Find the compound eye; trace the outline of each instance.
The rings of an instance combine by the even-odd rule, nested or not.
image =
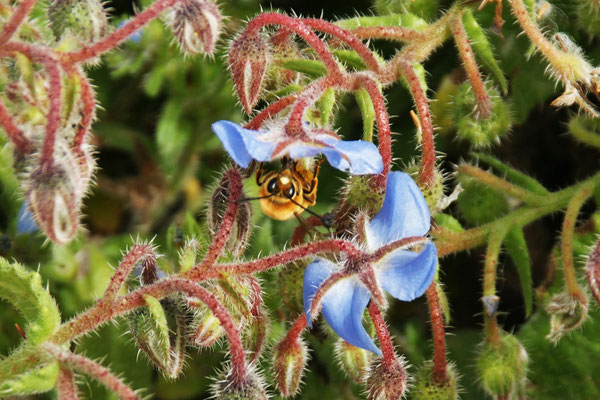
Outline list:
[[[295,189],[293,185],[291,186],[290,186],[286,192],[286,194],[288,198],[292,198],[295,194]]]
[[[277,188],[277,178],[273,178],[267,183],[267,187],[266,188],[268,192],[269,193],[271,194],[275,192]]]

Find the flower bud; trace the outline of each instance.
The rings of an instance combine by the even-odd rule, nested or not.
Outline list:
[[[461,182],[463,186],[464,190],[458,197],[457,204],[460,214],[467,223],[473,225],[477,225],[489,222],[507,213],[509,209],[508,201],[504,195],[488,186],[470,179],[462,179]]]
[[[380,359],[375,360],[371,367],[366,381],[367,397],[368,400],[401,400],[406,393],[408,384],[410,379],[406,370],[406,360],[401,356],[396,358],[395,362],[390,367]]]
[[[270,324],[270,320],[265,310],[261,309],[258,313],[259,314],[252,317],[249,321],[243,333],[243,343],[244,347],[248,352],[252,361],[258,359],[266,343]]]
[[[247,201],[238,202],[238,207],[231,233],[225,247],[229,251],[235,256],[240,256],[244,251],[248,245],[252,229],[252,209],[251,204]],[[207,213],[207,224],[210,234],[214,237],[219,230],[229,203],[229,188],[230,182],[226,174],[224,174],[214,190],[209,203]]]
[[[264,83],[271,60],[270,49],[269,44],[262,38],[258,32],[252,33],[244,33],[233,42],[229,51],[229,65],[235,87],[242,106],[249,115],[261,96],[264,88]]]
[[[335,349],[335,353],[341,368],[346,374],[349,377],[358,383],[363,382],[371,361],[371,352],[369,351],[352,345],[340,338],[336,343]]]
[[[469,82],[465,82],[459,88],[454,97],[454,108],[452,118],[457,130],[458,137],[471,143],[473,147],[479,148],[484,147],[488,147],[495,143],[499,143],[501,138],[511,129],[511,120],[508,106],[501,98],[496,88],[489,84],[485,84],[491,103],[491,113],[486,117],[480,116],[477,107],[477,100],[473,89]]]
[[[188,54],[205,54],[212,56],[214,52],[216,43],[222,30],[222,16],[218,7],[212,0],[193,0],[177,4],[172,10],[169,15],[169,22],[174,35],[179,45],[184,52]]]
[[[291,397],[297,394],[301,383],[304,369],[308,359],[308,353],[307,346],[300,337],[293,341],[287,339],[287,337],[275,346],[273,358],[273,368],[275,376],[275,384],[280,393],[285,397]]]
[[[79,222],[80,199],[77,194],[73,177],[73,171],[68,171],[57,164],[47,169],[40,166],[33,170],[26,178],[26,192],[27,202],[39,226],[50,239],[59,244],[66,244],[75,236]]]
[[[414,383],[411,389],[411,398],[414,400],[453,400],[458,399],[459,390],[458,383],[458,375],[453,365],[448,363],[446,370],[447,379],[439,382],[434,379],[433,372],[433,363],[429,360],[416,372]]]
[[[198,240],[192,238],[192,239],[187,240],[182,248],[179,252],[179,260],[180,272],[184,273],[188,271],[196,265],[198,252],[200,244],[199,244]]]
[[[345,182],[340,198],[342,199],[334,219],[334,226],[339,234],[348,234],[353,235],[355,232],[355,226],[354,221],[357,213],[360,209],[369,215],[372,219],[376,212],[380,210],[383,203],[384,193],[374,190],[369,177],[364,175],[351,175]]]
[[[600,242],[599,240],[596,246],[589,255],[586,265],[586,276],[588,283],[593,295],[600,306]]]
[[[524,348],[515,336],[510,334],[502,333],[499,338],[497,343],[484,342],[481,352],[477,360],[477,369],[480,380],[484,390],[492,396],[505,396],[522,387],[526,377],[528,358],[527,353]]]
[[[300,74],[296,71],[285,68],[279,64],[288,60],[301,58],[301,52],[290,31],[284,28],[275,33],[270,39],[272,62],[273,66],[268,74],[268,78],[266,82],[266,86],[267,90],[275,92],[282,89],[291,84],[297,81]]]
[[[191,324],[192,333],[189,339],[192,345],[200,347],[211,347],[223,336],[224,331],[217,317],[208,308],[204,307],[197,311],[196,311]]]
[[[434,178],[432,184],[424,185],[418,182],[419,188],[424,196],[432,216],[434,216],[447,206],[446,196],[444,194],[444,187],[445,177],[437,168],[434,171]],[[420,182],[417,178],[419,166],[414,163],[403,171],[413,176],[412,177],[415,181]]]
[[[103,2],[99,0],[53,0],[48,7],[48,17],[50,24],[50,28],[58,41],[65,36],[71,36],[77,38],[85,43],[91,43],[96,42],[108,35],[109,31],[109,26],[106,12],[103,6]]]
[[[245,378],[241,384],[236,382],[233,377],[233,371],[230,365],[226,365],[228,366],[220,373],[215,382],[211,387],[211,390],[213,398],[223,400],[267,400],[268,396],[266,392],[264,379],[255,371],[250,366]]]
[[[565,334],[580,327],[586,321],[588,314],[588,302],[581,299],[568,293],[564,292],[555,295],[547,305],[546,310],[550,316],[550,333],[545,337],[549,340],[555,343]]]

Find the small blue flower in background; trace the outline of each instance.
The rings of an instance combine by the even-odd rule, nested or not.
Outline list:
[[[309,125],[306,133],[295,137],[286,134],[283,128],[274,127],[263,130],[252,130],[246,129],[236,123],[224,120],[213,123],[212,128],[233,160],[241,167],[246,168],[253,159],[261,162],[268,161],[288,155],[293,159],[316,156],[318,154],[324,154],[330,164],[335,168],[355,174],[376,174],[381,172],[383,168],[383,163],[379,152],[373,143],[361,140],[351,141],[340,140],[334,133],[323,130],[311,130]]]
[[[430,227],[430,213],[424,197],[416,184],[409,175],[401,172],[391,172],[388,177],[385,199],[380,211],[365,227],[367,252],[372,253],[387,244],[406,238],[426,235]],[[422,295],[432,283],[437,265],[437,250],[434,244],[428,241],[419,253],[400,249],[393,250],[372,264],[379,287],[397,299],[409,302]],[[371,298],[370,292],[356,273],[342,278],[329,289],[322,300],[322,313],[329,324],[338,335],[350,344],[382,355],[362,325],[363,313]],[[324,281],[334,273],[342,270],[342,266],[326,259],[318,258],[307,267],[304,274],[303,298],[307,324],[311,326],[310,310],[314,296]]]
[[[18,214],[17,223],[17,233],[20,234],[32,233],[39,230],[39,226],[35,221],[33,216],[29,210],[28,206],[26,201],[22,203],[22,204]]]

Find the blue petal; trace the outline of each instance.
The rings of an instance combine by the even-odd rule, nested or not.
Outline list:
[[[28,202],[24,202],[21,207],[18,214],[17,223],[17,233],[20,234],[31,233],[39,230],[39,227],[28,208],[27,203]]]
[[[339,140],[334,146],[344,157],[340,157],[340,166],[336,165],[334,160],[330,159],[326,152],[325,154],[331,165],[339,169],[346,170],[343,167],[343,162],[347,162],[348,158],[350,161],[349,172],[356,175],[373,174],[379,174],[383,169],[383,162],[380,154],[376,146],[371,142],[359,140],[353,141],[343,141]]]
[[[430,212],[424,197],[414,180],[408,174],[401,172],[391,172],[388,177],[385,197],[383,205],[379,213],[366,225],[367,243],[370,249],[376,249],[390,242],[413,236],[424,236],[430,229]]]
[[[326,259],[317,258],[314,262],[307,266],[304,273],[303,284],[303,301],[307,324],[310,327],[312,327],[312,323],[310,311],[312,304],[313,298],[321,285],[332,273],[339,268],[332,262]]]
[[[404,301],[410,301],[422,295],[430,285],[434,277],[437,265],[437,251],[436,247],[432,242],[428,242],[420,253],[402,250],[396,250],[390,253],[377,263],[375,269],[378,280],[383,289],[397,299]]]
[[[274,143],[262,141],[258,139],[259,131],[249,130],[244,128],[238,124],[230,121],[223,120],[212,123],[212,129],[221,141],[225,149],[233,160],[241,167],[246,168],[254,158],[259,161],[269,161],[275,147]]]
[[[381,351],[376,346],[362,324],[362,316],[371,296],[369,292],[357,278],[349,277],[339,281],[328,290],[322,301],[322,312],[326,320],[335,332],[343,339],[353,345],[381,355]],[[307,321],[310,327],[310,308],[314,295],[320,286],[338,267],[332,262],[324,259],[318,259],[305,269],[304,281],[304,304]]]

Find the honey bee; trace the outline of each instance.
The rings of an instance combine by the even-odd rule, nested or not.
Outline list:
[[[259,187],[259,198],[261,208],[265,214],[272,218],[279,220],[286,220],[294,216],[298,216],[305,210],[316,203],[316,198],[318,182],[317,177],[322,159],[316,162],[312,170],[306,167],[303,162],[289,159],[291,158],[285,156],[282,160],[283,168],[277,171],[263,172],[261,163],[256,174],[256,182]]]

